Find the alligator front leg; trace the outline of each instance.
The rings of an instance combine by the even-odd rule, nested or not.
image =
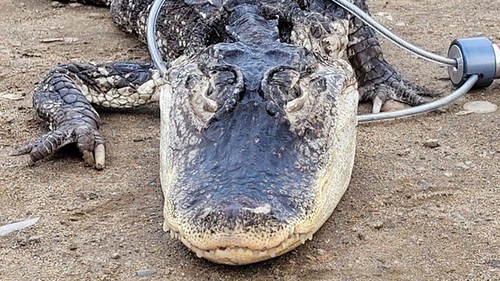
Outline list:
[[[373,103],[373,112],[378,113],[385,102],[389,100],[395,100],[413,106],[422,105],[433,100],[430,97],[437,94],[404,78],[385,60],[378,40],[373,30],[357,18],[353,16],[350,20],[348,52],[349,59],[356,72],[359,84],[360,100],[363,101],[371,100]],[[354,3],[368,13],[368,9],[364,1],[354,1]]]
[[[103,169],[105,162],[105,155],[104,140],[99,130],[100,118],[90,102],[104,107],[121,108],[129,108],[145,104],[149,101],[155,100],[154,94],[162,79],[156,70],[154,70],[151,64],[141,63],[109,63],[96,65],[92,64],[75,64],[60,65],[53,69],[36,90],[33,96],[33,105],[40,117],[49,123],[50,132],[33,141],[23,144],[16,149],[13,155],[20,155],[29,154],[30,158],[29,163],[32,164],[54,153],[61,147],[75,142],[86,163],[98,169]]]

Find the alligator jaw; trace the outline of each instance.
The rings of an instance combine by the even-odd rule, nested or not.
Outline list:
[[[238,247],[233,247],[217,248],[209,250],[200,249],[191,243],[182,235],[178,232],[164,228],[165,231],[170,232],[171,239],[178,239],[200,258],[204,258],[213,262],[231,265],[243,265],[257,262],[269,259],[284,254],[298,246],[313,238],[313,232],[298,234],[300,233],[293,233],[278,245],[278,246],[262,250],[256,250],[248,248]]]

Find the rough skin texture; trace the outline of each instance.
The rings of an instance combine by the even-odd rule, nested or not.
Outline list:
[[[20,147],[16,154],[30,154],[31,163],[40,160],[66,144],[76,142],[86,162],[100,169],[104,166],[104,142],[99,132],[99,117],[89,102],[106,107],[135,107],[157,99],[160,93],[171,103],[162,107],[162,184],[165,195],[165,227],[200,256],[219,262],[234,264],[250,263],[284,253],[310,238],[332,212],[348,184],[354,156],[356,91],[355,74],[360,87],[361,98],[374,100],[374,112],[385,100],[393,99],[416,105],[426,102],[427,91],[405,80],[384,60],[376,38],[371,30],[328,1],[185,1],[169,1],[159,21],[158,43],[165,59],[171,68],[165,80],[147,63],[68,64],[55,68],[39,86],[33,98],[39,116],[48,121],[52,131],[37,140]],[[145,24],[150,1],[117,0],[111,3],[112,16],[120,26],[144,40]],[[367,10],[363,0],[356,5]],[[110,4],[96,0],[95,5]],[[354,70],[343,58],[348,58]]]
[[[51,71],[35,93],[33,104],[40,117],[48,122],[53,132],[43,136],[39,139],[21,146],[13,155],[30,153],[31,162],[36,162],[55,152],[59,147],[76,141],[81,152],[90,156],[96,147],[104,142],[98,131],[100,122],[98,115],[85,100],[106,107],[130,107],[141,105],[150,100],[157,86],[161,83],[158,78],[152,83],[153,70],[150,64],[127,62],[115,64],[109,63],[101,65],[79,64],[60,66]],[[373,31],[357,19],[351,17],[342,9],[334,5],[328,0],[318,1],[276,1],[242,1],[258,6],[268,18],[280,18],[279,36],[282,41],[302,45],[307,49],[328,59],[332,57],[324,42],[320,42],[318,46],[314,46],[314,40],[331,31],[333,21],[345,18],[349,20],[349,39],[347,51],[349,60],[355,70],[359,85],[360,100],[374,100],[374,112],[378,112],[385,101],[392,99],[412,105],[419,105],[430,100],[424,96],[434,95],[430,91],[404,79],[385,61],[376,36]],[[229,39],[230,35],[225,28],[229,12],[223,8],[222,1],[189,1],[170,1],[160,16],[158,30],[158,43],[165,60],[169,62],[182,55],[191,56],[198,53],[207,46]],[[113,18],[118,25],[128,32],[136,34],[141,40],[145,41],[146,22],[151,0],[79,0],[80,3],[111,7]],[[301,26],[311,32],[309,38],[293,38],[293,26]],[[147,93],[137,93],[135,89],[148,82]],[[104,163],[93,163],[93,159],[87,158],[89,163],[101,169]],[[364,1],[354,1],[355,4],[368,11]],[[230,7],[239,1],[225,1],[223,5]],[[60,82],[65,83],[54,90],[52,86]],[[72,114],[68,115],[67,111],[79,111],[80,115]],[[64,97],[69,90],[73,91],[69,99]],[[76,137],[74,131],[78,128],[81,133]],[[329,49],[343,50],[339,45]],[[73,119],[71,126],[64,119]],[[126,91],[126,96],[118,100]]]

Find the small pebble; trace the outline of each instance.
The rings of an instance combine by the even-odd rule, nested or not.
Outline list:
[[[456,221],[460,223],[464,223],[465,222],[465,218],[461,213],[457,212],[453,214],[454,217]]]
[[[357,233],[357,236],[359,240],[364,240],[365,239],[365,235],[362,233]]]
[[[423,145],[426,147],[432,148],[436,148],[440,146],[439,141],[438,139],[429,139],[425,141]]]
[[[29,242],[40,242],[40,239],[43,237],[41,236],[38,235],[34,236],[30,236],[28,239]]]
[[[465,170],[466,170],[470,169],[470,165],[469,167],[466,163],[460,162],[458,163],[456,163],[455,166],[459,168],[461,168]]]
[[[119,259],[120,257],[121,256],[117,253],[115,253],[110,257],[113,259]]]
[[[421,180],[416,184],[422,189],[428,189],[432,187],[432,185],[426,181],[425,180]]]
[[[84,6],[80,3],[71,3],[68,5],[72,8],[73,8]]]
[[[399,151],[396,154],[399,156],[403,157],[404,156],[408,156],[410,154],[411,150],[412,149],[407,149]]]
[[[465,104],[464,104],[463,108],[467,111],[471,111],[469,112],[484,114],[496,112],[498,110],[498,106],[494,104],[487,101],[472,101],[474,102],[469,102]]]
[[[60,8],[65,6],[66,5],[62,3],[57,1],[53,1],[51,4],[52,7],[55,8]]]
[[[500,260],[499,260],[491,259],[493,260],[489,260],[485,262],[487,265],[493,268],[500,268]]]
[[[139,269],[141,270],[137,270],[136,273],[138,277],[146,277],[152,275],[156,273],[154,270],[148,269]]]
[[[370,225],[374,228],[378,230],[382,228],[383,228],[384,224],[384,222],[382,221],[378,221],[374,222]]]
[[[72,251],[74,251],[78,249],[78,246],[75,244],[70,244],[69,249]]]
[[[461,111],[454,114],[457,116],[463,116],[472,114],[474,112],[468,111]]]

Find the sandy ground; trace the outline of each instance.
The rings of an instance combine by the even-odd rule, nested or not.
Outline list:
[[[360,126],[356,162],[350,187],[332,216],[310,242],[281,257],[254,265],[235,267],[214,264],[198,258],[177,241],[171,240],[162,230],[162,196],[158,180],[159,112],[156,106],[130,111],[102,112],[102,131],[107,138],[109,154],[107,168],[101,172],[84,166],[78,155],[67,150],[33,167],[24,166],[24,159],[7,156],[15,145],[43,133],[45,129],[37,119],[31,107],[31,94],[35,84],[54,65],[71,61],[148,60],[145,46],[114,27],[106,9],[84,6],[52,7],[50,1],[30,0],[16,1],[0,0],[0,174],[0,225],[34,217],[42,217],[35,226],[0,238],[0,280],[243,280],[252,278],[264,280],[500,280],[500,112],[486,115],[461,115],[463,102],[483,99],[500,105],[500,85],[498,81],[487,89],[472,92],[463,101],[440,112],[406,120]],[[445,1],[421,0],[371,0],[373,15],[400,35],[432,51],[443,53],[454,38],[484,35],[500,42],[500,1],[449,0]],[[415,58],[384,42],[384,48],[390,61],[408,77],[438,91],[452,91],[445,69]],[[439,147],[433,149],[422,146],[426,139],[439,139]],[[151,269],[154,274],[144,278],[136,277],[139,269]],[[43,43],[48,38],[65,38],[64,42]]]

